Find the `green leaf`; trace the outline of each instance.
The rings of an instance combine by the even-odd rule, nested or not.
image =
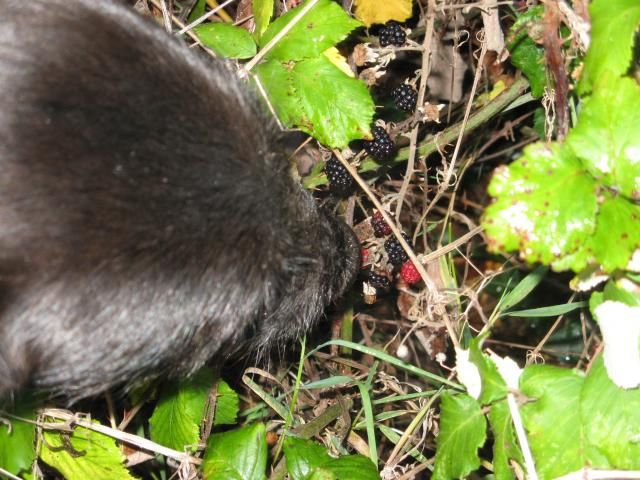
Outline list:
[[[511,52],[511,60],[514,66],[523,72],[529,81],[531,86],[531,92],[534,98],[539,98],[543,96],[546,83],[546,71],[544,63],[544,52],[531,38],[526,37],[513,46]]]
[[[200,441],[200,426],[208,396],[214,381],[213,373],[207,369],[201,369],[189,380],[179,383],[175,382],[167,384],[162,391],[159,401],[149,421],[151,439],[156,442],[182,452],[187,446],[195,451]]]
[[[361,23],[347,15],[340,5],[330,0],[321,0],[297,22],[291,29],[267,54],[267,58],[279,60],[284,62],[320,56],[325,50],[341,41],[354,29],[362,25]],[[292,20],[307,3],[307,2],[281,16],[272,23],[261,38],[259,44],[261,49]]]
[[[197,0],[197,1],[188,17],[188,23],[190,23],[196,20],[205,14],[206,0]]]
[[[480,337],[476,337],[470,342],[469,349],[469,358],[478,369],[481,377],[482,385],[481,393],[479,399],[480,405],[487,405],[497,400],[505,397],[507,393],[507,386],[504,380],[500,374],[495,363],[481,351],[481,345],[484,338]]]
[[[0,423],[0,467],[15,475],[26,473],[31,471],[31,467],[36,457],[34,445],[35,435],[35,425],[15,419],[3,419]],[[31,420],[35,420],[35,410],[34,401],[17,398],[15,402],[18,408],[10,410],[12,414],[18,417]],[[5,421],[11,422],[8,425]]]
[[[195,27],[194,31],[203,44],[210,48],[217,54],[225,58],[229,58],[244,59],[253,57],[257,51],[257,47],[250,33],[245,29],[226,23],[218,23],[201,24]]]
[[[488,417],[492,432],[494,437],[493,452],[494,453],[493,460],[494,473],[497,480],[504,480],[516,478],[511,465],[511,460],[518,462],[522,466],[524,463],[522,453],[516,442],[516,438],[512,420],[506,399],[492,404]]]
[[[633,79],[609,77],[595,89],[592,96],[584,101],[577,124],[570,132],[566,141],[591,174],[600,182],[627,197],[634,200],[640,200],[640,87]],[[609,48],[610,52],[618,50]]]
[[[478,402],[466,394],[459,394],[455,395],[445,392],[442,396],[440,418],[440,432],[437,438],[437,448],[434,472],[432,478],[436,480],[463,477],[480,467],[480,461],[477,450],[484,444],[486,438],[486,421]]]
[[[532,318],[556,316],[565,314],[578,309],[581,309],[587,306],[587,302],[572,302],[574,303],[563,304],[516,311],[505,312],[503,315],[508,316],[528,318]]]
[[[532,95],[536,98],[540,98],[544,93],[544,89],[546,85],[546,70],[544,60],[544,50],[536,44],[529,34],[529,30],[541,29],[542,21],[543,7],[539,6],[530,8],[524,13],[519,15],[509,31],[508,48],[511,54],[511,61],[514,66],[523,72],[529,81]]]
[[[284,451],[288,472],[293,480],[300,480],[314,478],[334,478],[338,480],[376,480],[380,478],[375,465],[367,457],[360,455],[351,455],[334,458],[329,456],[325,448],[311,441],[288,436],[284,443]]]
[[[581,93],[587,92],[609,72],[615,76],[621,76],[626,73],[631,63],[634,34],[640,23],[640,3],[636,0],[594,0],[590,7],[592,21],[591,28],[591,45],[585,59],[583,72],[579,87]]]
[[[610,381],[604,368],[601,356],[593,364],[584,384],[580,399],[581,403],[580,408],[585,425],[584,430],[585,437],[588,441],[587,456],[592,463],[599,468],[621,469],[636,470],[640,469],[640,444],[639,440],[640,428],[640,389],[636,388],[627,390],[619,388]]]
[[[217,384],[217,391],[214,422],[214,425],[218,426],[223,425],[235,425],[237,422],[237,417],[239,410],[239,395],[223,380],[219,380]]]
[[[265,474],[267,462],[267,453],[266,430],[264,424],[256,423],[231,431],[212,435],[209,439],[207,449],[203,461],[203,473],[205,479],[254,480],[262,480],[266,478]]]
[[[548,366],[531,366],[526,368],[521,379],[521,391],[531,399],[522,406],[522,414],[539,475],[542,480],[554,478],[573,472],[585,466],[595,469],[627,469],[636,470],[640,468],[640,446],[638,439],[640,420],[640,389],[622,389],[615,386],[608,377],[604,369],[602,358],[597,358],[586,378],[574,371]]]
[[[528,432],[528,438],[534,457],[540,479],[551,479],[577,470],[584,466],[586,459],[583,448],[585,437],[580,415],[579,400],[584,380],[583,376],[572,370],[549,366],[534,365],[526,368],[521,377],[521,391],[528,397],[537,401],[523,404],[521,408],[522,417]]]
[[[272,61],[261,64],[258,68],[258,74],[282,122],[288,127],[297,127],[313,136],[326,146],[337,148],[345,147],[351,140],[363,138],[368,134],[374,111],[374,105],[368,90],[361,81],[347,76],[323,56],[291,64],[284,64]]]
[[[274,10],[274,0],[253,0],[252,3],[255,25],[255,36],[259,39],[267,29]]]
[[[543,266],[539,266],[531,272],[522,280],[500,300],[499,306],[501,310],[507,310],[514,306],[528,296],[542,280],[546,277],[548,269]]]
[[[530,263],[540,262],[550,264],[579,249],[587,237],[594,232],[597,207],[596,194],[597,184],[572,154],[557,144],[546,145],[539,143],[525,148],[524,155],[507,167],[500,167],[496,170],[489,186],[489,193],[496,198],[494,203],[487,208],[483,221],[489,240],[489,248],[494,251],[511,251],[519,249],[523,257]]]
[[[76,427],[72,433],[68,435],[71,449],[63,436],[68,434],[49,431],[45,431],[43,435],[44,441],[39,457],[46,463],[60,472],[68,480],[82,479],[101,480],[133,480],[134,478],[123,465],[124,456],[116,444],[115,440],[103,434],[81,427]]]

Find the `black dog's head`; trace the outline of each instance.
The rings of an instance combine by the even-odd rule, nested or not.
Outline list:
[[[324,308],[345,290],[357,269],[358,241],[346,226],[317,208],[310,195],[291,177],[287,158],[274,147],[276,134],[257,103],[221,63],[206,62],[153,25],[116,2],[87,0],[5,0],[0,3],[0,287],[0,395],[28,384],[77,398],[99,392],[119,384],[130,384],[165,374],[175,376],[191,373],[213,356],[245,343],[259,348],[299,336],[317,320]]]

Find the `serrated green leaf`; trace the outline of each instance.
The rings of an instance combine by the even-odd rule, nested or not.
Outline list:
[[[498,167],[489,186],[489,193],[496,198],[494,203],[486,209],[483,223],[489,238],[489,248],[494,251],[511,251],[519,249],[523,257],[531,263],[541,262],[547,265],[579,249],[587,237],[594,232],[597,207],[596,194],[597,184],[571,152],[557,144],[546,145],[539,143],[526,148],[523,156],[507,167]]]
[[[584,382],[584,377],[575,371],[552,366],[535,365],[525,368],[520,383],[522,393],[531,399],[538,399],[521,406],[522,417],[528,432],[528,438],[534,457],[538,474],[541,479],[552,479],[577,470],[584,466],[586,459],[583,449],[585,433],[582,426],[578,401]]]
[[[34,446],[35,434],[35,425],[25,422],[13,419],[6,419],[0,422],[0,467],[13,474],[17,475],[31,471],[31,467],[35,459],[36,455]],[[12,414],[18,417],[30,420],[35,420],[35,410],[34,401],[17,398],[15,402],[17,408],[9,410]],[[8,425],[5,420],[10,422]]]
[[[469,358],[478,369],[481,377],[482,384],[482,388],[480,396],[478,400],[481,405],[487,405],[497,400],[505,397],[507,393],[507,386],[504,380],[500,374],[495,363],[481,351],[481,346],[484,338],[480,337],[476,337],[470,342],[469,349]]]
[[[634,34],[640,23],[640,2],[636,0],[594,0],[590,6],[591,20],[591,45],[585,59],[583,72],[578,91],[584,93],[590,91],[608,72],[615,76],[622,76],[629,68],[632,56],[632,49],[634,38]]]
[[[584,101],[576,126],[570,131],[566,141],[591,174],[600,182],[627,197],[634,200],[640,200],[640,87],[635,81],[628,78],[610,78],[595,89],[592,96]]]
[[[259,40],[267,28],[274,11],[274,0],[253,0],[252,3],[255,25],[255,36]]]
[[[311,441],[288,436],[284,443],[284,452],[287,464],[287,469],[292,480],[300,480],[314,478],[334,478],[338,480],[376,480],[380,478],[375,466],[367,457],[360,455],[350,455],[334,458],[328,455],[326,448]]]
[[[600,468],[638,470],[640,465],[640,392],[638,388],[625,390],[618,387],[610,380],[605,370],[601,356],[593,364],[588,374],[581,393],[580,402],[580,408],[584,422],[584,435],[588,441],[587,456],[592,466]]]
[[[99,480],[135,480],[123,464],[124,456],[116,444],[115,440],[103,434],[81,427],[76,427],[69,437],[70,444],[73,451],[70,451],[68,444],[62,438],[61,433],[46,430],[43,435],[45,441],[42,446],[39,457],[46,463],[57,470],[68,480],[84,479]],[[48,447],[54,447],[53,451]]]
[[[597,228],[589,243],[596,261],[601,264],[605,272],[610,272],[616,269],[622,269],[626,267],[633,253],[640,245],[640,207],[622,197],[605,193],[597,217]]]
[[[151,440],[176,450],[183,451],[187,446],[194,450],[200,442],[200,425],[208,397],[214,381],[213,373],[207,369],[201,369],[191,379],[179,383],[175,382],[167,384],[161,393],[159,401],[149,421]]]
[[[348,16],[344,10],[336,3],[329,0],[321,0],[294,25],[291,29],[267,54],[267,58],[285,62],[309,58],[318,57],[328,48],[343,40],[353,30],[363,24]],[[271,24],[260,39],[259,45],[262,48],[292,20],[306,4],[305,3],[281,16]]]
[[[216,406],[215,409],[214,425],[218,426],[223,425],[235,425],[239,409],[239,395],[223,380],[219,380],[217,386]]]
[[[640,432],[640,389],[625,390],[617,387],[610,381],[604,369],[602,359],[597,358],[586,378],[575,371],[547,366],[531,366],[526,368],[521,379],[521,391],[531,399],[521,407],[523,418],[539,476],[542,480],[554,478],[576,471],[586,466],[596,469],[640,469],[640,445],[637,440]]]
[[[506,480],[515,478],[515,474],[511,466],[511,460],[518,462],[522,467],[523,463],[522,453],[516,442],[515,432],[508,406],[507,401],[503,400],[492,404],[488,417],[492,432],[494,437],[493,452],[494,452],[493,461],[494,473],[497,480]]]
[[[437,450],[434,470],[432,478],[436,480],[463,477],[480,467],[480,461],[478,454],[478,450],[484,443],[486,439],[486,421],[478,402],[466,394],[459,394],[455,395],[445,392],[442,396],[440,418],[440,432],[437,438]]]
[[[544,51],[530,37],[525,37],[510,47],[512,64],[524,73],[530,84],[533,97],[538,98],[542,97],[546,84],[546,70],[544,62]]]
[[[224,58],[246,59],[254,56],[257,51],[257,46],[250,33],[245,29],[226,23],[217,22],[198,25],[193,29],[196,34],[202,43],[213,50],[217,54]]]
[[[208,441],[202,467],[204,478],[214,480],[218,479],[241,480],[262,480],[266,478],[265,474],[267,462],[267,453],[266,430],[264,424],[256,423],[231,431],[212,435]]]
[[[368,135],[374,112],[374,105],[368,90],[361,81],[348,77],[325,57],[322,56],[291,64],[284,64],[272,61],[261,64],[258,68],[258,74],[282,122],[289,127],[297,127],[313,136],[325,145],[335,148],[342,148],[352,140],[362,138]]]

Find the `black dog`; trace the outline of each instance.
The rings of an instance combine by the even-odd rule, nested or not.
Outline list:
[[[309,194],[292,178],[285,153],[278,151],[275,132],[259,104],[219,62],[206,61],[122,4],[103,0],[0,0],[0,396],[26,386],[78,398],[164,375],[176,377],[189,374],[209,360],[239,347],[259,349],[301,336],[318,318],[325,307],[346,289],[357,269],[358,244],[348,227],[318,209]]]

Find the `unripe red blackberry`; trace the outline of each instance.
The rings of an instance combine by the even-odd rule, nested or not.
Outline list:
[[[381,211],[376,211],[373,215],[371,219],[371,224],[373,228],[375,237],[383,237],[391,234],[392,232],[391,227],[387,224],[382,215]]]
[[[381,47],[386,47],[390,45],[398,46],[402,46],[406,41],[406,33],[402,26],[398,22],[390,21],[381,28],[379,32],[379,39]]]
[[[396,267],[402,265],[409,258],[407,254],[395,236],[388,239],[384,244],[384,248],[387,253],[390,263]],[[402,233],[403,238],[410,244],[410,240],[406,234]]]
[[[416,91],[411,85],[403,83],[397,87],[392,91],[391,95],[396,106],[400,109],[407,112],[413,111],[415,109],[418,95]]]
[[[354,189],[354,180],[342,163],[332,156],[326,163],[324,169],[329,181],[330,192],[335,195],[341,197],[346,197],[352,194]]]
[[[364,148],[367,153],[376,160],[380,161],[384,161],[390,158],[394,152],[395,146],[385,129],[379,126],[374,126],[372,130],[373,137],[374,137],[372,141],[365,141]]]
[[[401,267],[400,275],[403,281],[410,285],[414,284],[420,281],[421,277],[415,265],[411,260],[407,260]]]

